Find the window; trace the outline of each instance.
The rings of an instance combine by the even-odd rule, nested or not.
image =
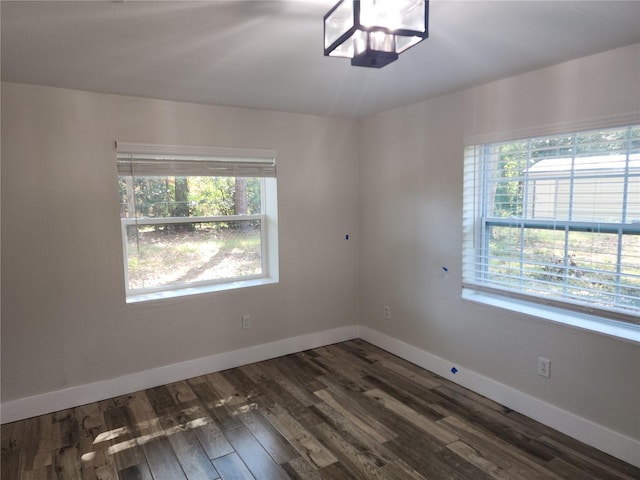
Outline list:
[[[119,143],[117,147],[121,227],[125,269],[125,284],[128,302],[153,299],[275,282],[278,278],[277,235],[277,203],[275,151],[179,147]]]
[[[471,146],[465,149],[463,278],[462,287],[591,313],[636,324],[640,313],[640,126],[626,127],[533,138],[506,142]]]

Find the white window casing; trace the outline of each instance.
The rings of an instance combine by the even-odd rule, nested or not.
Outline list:
[[[198,293],[202,293],[275,283],[279,281],[276,152],[272,150],[158,145],[117,142],[116,147],[118,175],[122,178],[161,177],[248,177],[261,180],[261,212],[248,214],[231,215],[183,216],[141,216],[136,212],[121,219],[125,284],[127,303],[168,298]],[[142,226],[181,224],[215,224],[242,221],[259,222],[261,257],[261,268],[259,274],[246,274],[206,280],[155,286],[148,288],[131,288],[129,278],[129,257],[127,235],[128,227],[135,226],[136,232]]]
[[[463,287],[466,299],[485,293],[495,307],[512,299],[515,306],[524,301],[541,306],[600,317],[604,322],[617,321],[633,326],[639,325],[640,305],[640,126],[630,126],[534,137],[517,140],[471,145],[465,149],[463,190]]]

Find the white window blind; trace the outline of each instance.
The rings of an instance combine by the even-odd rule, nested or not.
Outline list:
[[[640,125],[524,139],[513,141],[470,146],[465,149],[464,202],[463,286],[592,313],[597,312],[616,319],[637,323],[640,312]]]
[[[117,142],[116,147],[118,162],[118,174],[123,175],[154,176],[175,175],[200,176],[259,177],[276,177],[276,156],[274,151],[258,149],[239,149],[208,147],[178,147],[163,145],[151,145]]]

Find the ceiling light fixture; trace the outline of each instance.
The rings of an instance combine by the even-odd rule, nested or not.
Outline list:
[[[340,0],[324,17],[324,55],[351,58],[351,65],[380,68],[398,59],[398,55],[428,37],[428,14],[429,0]]]

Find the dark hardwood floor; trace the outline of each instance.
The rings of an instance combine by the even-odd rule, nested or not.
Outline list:
[[[640,469],[624,463],[358,339],[200,377],[2,426],[2,480],[94,479],[147,480],[254,479],[339,479],[460,479],[640,479]]]

